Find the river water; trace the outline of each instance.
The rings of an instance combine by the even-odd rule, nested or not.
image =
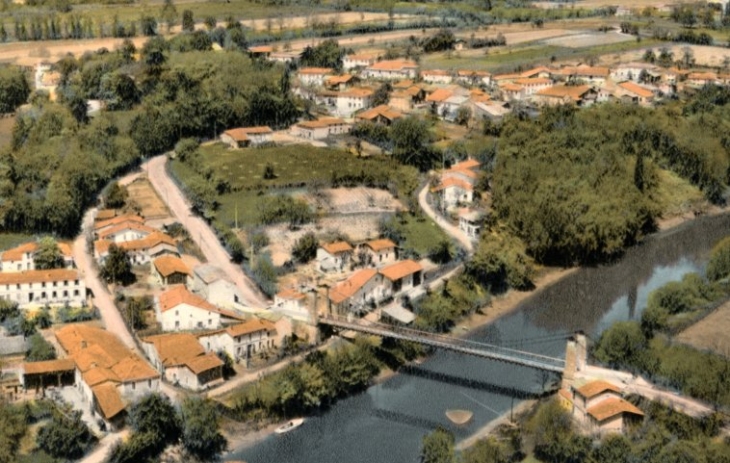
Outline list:
[[[552,379],[531,369],[438,350],[422,364],[370,388],[366,392],[341,401],[320,416],[308,417],[300,429],[282,436],[271,436],[256,444],[226,456],[227,460],[243,460],[250,463],[384,463],[418,462],[422,437],[440,424],[453,431],[458,441],[470,436],[493,419],[506,412],[517,402],[510,390],[538,393]],[[611,265],[580,269],[524,301],[514,312],[474,332],[469,338],[476,341],[493,343],[550,356],[564,356],[565,347],[564,336],[581,329],[595,341],[603,330],[615,321],[639,318],[651,291],[690,272],[703,272],[711,247],[730,232],[730,213],[711,217],[703,217],[666,232],[652,236],[639,246],[629,250],[621,260]],[[467,409],[475,412],[472,421],[465,427],[453,427],[444,415],[446,409]]]

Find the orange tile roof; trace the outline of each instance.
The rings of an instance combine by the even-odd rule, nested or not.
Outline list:
[[[110,381],[110,382],[119,383],[120,381],[119,377],[109,368],[94,368],[89,370],[82,373],[82,377],[84,381],[89,387],[93,387],[100,384]]]
[[[160,294],[158,298],[160,310],[161,312],[165,312],[181,304],[185,304],[205,310],[219,312],[218,308],[201,297],[192,293],[183,285],[177,285]]]
[[[418,64],[413,61],[407,60],[384,60],[376,63],[369,67],[373,70],[393,71],[398,70],[418,68]]]
[[[491,76],[490,72],[485,71],[465,70],[459,70],[458,72],[457,70],[457,75],[461,77],[484,77]]]
[[[413,97],[424,91],[420,86],[414,85],[410,87],[408,87],[404,92]]]
[[[266,126],[259,126],[255,127],[246,127],[230,129],[223,132],[232,138],[237,141],[247,141],[250,134],[258,134],[273,133],[273,131],[270,127]]]
[[[224,330],[232,337],[240,336],[246,334],[264,331],[271,332],[276,330],[274,326],[270,321],[255,318],[246,321],[246,322],[230,326]]]
[[[517,79],[513,82],[516,84],[525,86],[526,85],[548,85],[552,84],[552,80],[548,78],[520,78],[522,79]]]
[[[354,54],[345,56],[343,59],[347,59],[353,61],[362,61],[373,60],[377,59],[378,54]]]
[[[687,78],[691,80],[714,80],[718,77],[715,73],[711,72],[693,72],[688,75]]]
[[[101,220],[94,224],[94,229],[97,230],[110,226],[116,225],[127,222],[136,222],[141,224],[144,223],[144,219],[140,215],[136,215],[126,214],[128,215],[117,216],[107,220]]]
[[[145,361],[136,355],[132,354],[113,365],[111,369],[119,378],[126,382],[128,381],[133,382],[160,377],[159,376],[158,372],[154,369]]]
[[[321,247],[330,254],[332,255],[341,253],[352,252],[353,250],[352,246],[348,243],[344,241],[335,242],[324,244]]]
[[[111,219],[115,217],[117,212],[115,209],[101,209],[103,210],[99,210],[94,218],[95,222],[104,221]]]
[[[109,236],[125,230],[133,230],[143,232],[149,234],[159,230],[143,224],[132,221],[127,222],[112,226],[98,233],[100,239],[104,239]]]
[[[365,243],[364,246],[368,247],[374,251],[378,251],[386,249],[392,249],[396,247],[395,243],[389,239],[380,239],[376,240],[373,240]]]
[[[567,389],[563,388],[562,387],[559,391],[559,395],[561,396],[572,403],[573,399],[572,395],[571,394]]]
[[[338,85],[343,83],[347,83],[355,78],[350,74],[344,74],[342,75],[329,77],[326,81],[327,85]]]
[[[38,374],[47,374],[71,371],[75,371],[75,364],[73,360],[69,358],[64,358],[62,359],[58,359],[46,361],[28,362],[23,363],[23,371],[25,375]]]
[[[363,88],[351,88],[348,90],[339,93],[336,95],[340,97],[357,98],[364,98],[372,96],[374,93],[373,89],[361,87]]]
[[[583,65],[576,67],[565,67],[557,72],[563,75],[573,75],[587,77],[608,77],[610,73],[610,69],[607,67],[594,67]]]
[[[117,246],[126,251],[137,251],[150,249],[161,244],[166,244],[174,247],[176,244],[175,240],[170,236],[158,231],[157,231],[139,240],[134,240],[117,243]],[[103,255],[107,253],[109,248],[113,242],[108,240],[98,240],[93,243],[98,254]]]
[[[208,353],[206,354],[188,359],[185,364],[194,374],[198,375],[202,373],[213,369],[222,367],[224,365],[220,358],[215,353]]]
[[[163,277],[167,277],[175,273],[180,273],[188,275],[192,275],[188,266],[178,257],[166,255],[158,258],[153,261],[153,264],[156,269]]]
[[[296,124],[299,127],[310,129],[320,128],[324,128],[329,127],[333,125],[338,125],[345,124],[344,120],[337,118],[320,118],[319,120],[313,121],[303,121]]]
[[[370,268],[361,269],[352,274],[349,278],[329,290],[329,298],[333,303],[338,304],[343,302],[350,298],[368,282],[378,274],[377,270]]]
[[[540,66],[521,73],[522,78],[523,77],[531,77],[535,75],[537,75],[544,72],[551,73],[552,71],[548,68],[544,66]]]
[[[453,187],[458,187],[464,190],[469,191],[473,191],[473,185],[461,179],[453,177],[447,177],[442,180],[440,184],[432,189],[432,191],[441,191],[448,188]]]
[[[570,98],[575,101],[579,101],[585,93],[586,93],[592,88],[586,85],[576,86],[569,86],[562,85],[556,86],[548,87],[537,92],[536,95],[554,98]]]
[[[355,117],[359,119],[367,120],[371,120],[381,116],[391,121],[404,117],[404,116],[401,112],[391,108],[386,105],[382,105],[369,109],[358,114]]]
[[[380,273],[385,277],[392,281],[396,281],[404,277],[418,272],[423,270],[422,266],[418,263],[410,259],[398,262],[397,262],[381,269]]]
[[[78,272],[74,270],[64,269],[53,269],[51,270],[30,270],[18,272],[6,273],[0,273],[0,285],[21,284],[70,281],[80,280],[80,276]]]
[[[474,179],[478,178],[478,173],[472,170],[465,168],[451,168],[443,173],[444,176],[447,177],[455,175],[462,175],[469,178]]]
[[[521,78],[522,76],[521,74],[513,73],[509,74],[506,74],[494,75],[493,78],[494,81],[511,80]]]
[[[644,416],[643,412],[635,406],[623,399],[616,397],[611,397],[600,401],[600,402],[586,410],[588,414],[598,421],[601,422],[620,414],[627,413],[633,414],[639,416]]]
[[[451,74],[449,71],[436,69],[432,69],[430,70],[425,70],[421,71],[421,75],[423,76],[427,75],[434,76],[450,76]]]
[[[597,380],[588,383],[575,390],[582,396],[588,399],[592,398],[606,391],[612,391],[617,393],[621,393],[621,389],[611,383],[601,380]]]
[[[29,253],[33,254],[38,250],[39,242],[28,242],[2,252],[1,260],[6,262],[11,261],[17,261],[23,259],[24,254]],[[57,242],[57,245],[60,252],[64,257],[72,257],[72,250],[70,245],[65,242]]]
[[[391,86],[395,89],[406,89],[413,86],[414,84],[413,80],[409,79],[405,79],[407,80],[402,80],[395,83]]]
[[[500,89],[507,92],[519,92],[523,90],[523,87],[519,85],[511,83],[506,83],[501,85],[500,84]]]
[[[653,96],[653,92],[633,82],[624,82],[617,84],[622,88],[641,97],[645,98],[649,98]]]
[[[299,69],[299,74],[318,75],[321,74],[323,75],[334,74],[334,70],[330,68],[312,67],[307,67]]]
[[[199,356],[205,354],[205,349],[198,341],[195,335],[188,333],[170,333],[151,336],[143,339],[143,342],[152,344],[153,345],[162,364],[166,367],[183,365],[188,358]]]
[[[247,48],[249,52],[254,53],[269,53],[273,52],[273,47],[271,46],[261,45],[263,46],[256,46]]]
[[[477,168],[481,165],[480,162],[473,158],[469,158],[465,160],[455,164],[451,166],[451,170],[469,170]]]
[[[104,416],[108,419],[112,418],[117,415],[125,409],[125,406],[121,398],[121,396],[114,383],[108,382],[91,388],[95,398]]]
[[[292,288],[287,288],[277,293],[276,296],[282,299],[297,300],[306,298],[306,295]]]
[[[447,99],[453,95],[453,92],[447,89],[438,89],[426,97],[426,101],[431,102],[441,102]]]

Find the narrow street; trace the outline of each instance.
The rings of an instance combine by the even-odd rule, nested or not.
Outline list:
[[[204,254],[208,262],[221,268],[233,281],[242,293],[246,304],[252,307],[262,308],[269,305],[267,298],[261,293],[255,285],[244,273],[240,266],[232,262],[230,256],[220,243],[213,231],[206,222],[191,211],[191,206],[173,180],[168,176],[165,165],[167,161],[167,155],[162,155],[150,159],[146,164],[149,179],[153,186],[178,222],[182,224],[188,231],[191,237]]]
[[[429,187],[428,183],[418,192],[418,201],[421,208],[443,231],[462,245],[470,255],[474,250],[474,245],[471,239],[457,227],[449,223],[442,217],[438,214],[428,202],[427,198]]]

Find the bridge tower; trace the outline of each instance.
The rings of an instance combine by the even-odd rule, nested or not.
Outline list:
[[[573,336],[568,339],[566,349],[565,368],[563,372],[563,387],[568,388],[571,386],[576,377],[577,372],[582,371],[587,366],[587,340],[584,332],[578,331]]]

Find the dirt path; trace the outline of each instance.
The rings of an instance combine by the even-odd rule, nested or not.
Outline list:
[[[456,240],[471,254],[474,252],[474,246],[472,240],[467,237],[465,233],[458,228],[449,223],[434,210],[427,200],[429,186],[427,183],[421,190],[418,195],[419,204],[422,209],[443,231]]]
[[[242,293],[246,304],[252,307],[267,307],[269,302],[244,273],[240,266],[233,263],[230,256],[220,243],[213,231],[201,218],[191,212],[191,207],[181,191],[168,175],[165,167],[167,160],[167,155],[161,155],[147,161],[148,176],[151,183],[178,222],[182,224],[188,231],[190,236],[205,256],[208,262],[221,268],[233,281]]]
[[[80,463],[104,463],[112,446],[119,441],[126,439],[130,431],[126,429],[118,433],[110,433],[100,440],[95,449],[89,454],[77,462]]]

